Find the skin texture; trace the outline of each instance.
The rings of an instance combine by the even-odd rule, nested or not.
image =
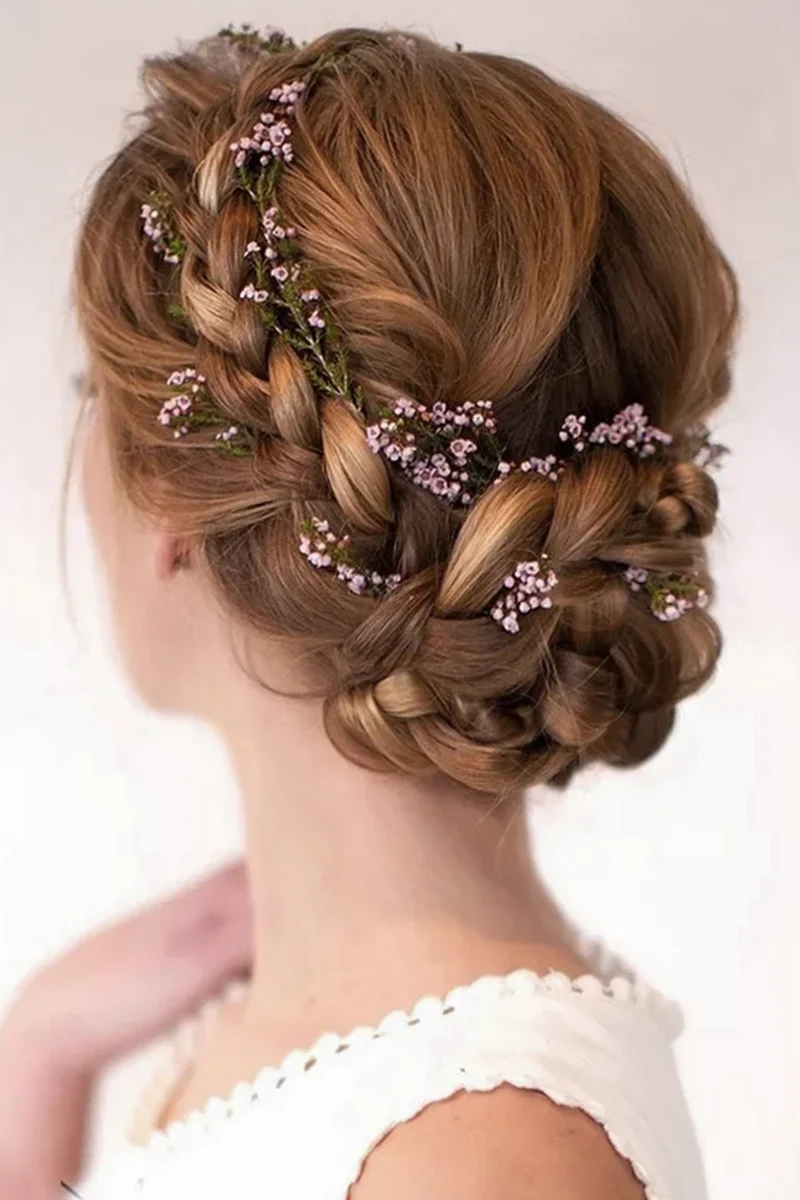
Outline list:
[[[613,1152],[602,1129],[583,1111],[558,1107],[542,1094],[502,1085],[491,1093],[463,1093],[427,1108],[410,1122],[395,1129],[373,1152],[351,1194],[354,1200],[406,1200],[411,1195],[492,1200],[501,1197],[517,1200],[643,1200],[644,1192],[628,1163]]]

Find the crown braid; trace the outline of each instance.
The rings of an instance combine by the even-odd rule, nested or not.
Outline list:
[[[161,506],[188,531],[197,533],[226,603],[243,624],[311,645],[326,675],[325,725],[343,751],[369,765],[417,772],[437,769],[483,792],[566,778],[585,761],[631,763],[651,755],[671,728],[675,702],[708,679],[719,649],[718,631],[705,608],[713,593],[701,542],[715,523],[716,489],[706,469],[719,455],[702,422],[728,388],[726,354],[735,316],[735,291],[727,266],[662,161],[617,122],[521,63],[485,55],[451,55],[424,39],[345,29],[302,48],[221,37],[198,58],[150,65],[151,126],[106,173],[94,200],[112,231],[136,225],[139,249],[88,220],[77,271],[84,324],[111,400],[120,476],[145,507]],[[425,115],[454,106],[428,153]],[[397,120],[381,107],[391,85]],[[515,143],[505,139],[500,114],[513,125]],[[668,222],[681,227],[680,255]]]

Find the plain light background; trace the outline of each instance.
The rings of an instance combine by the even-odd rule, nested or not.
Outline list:
[[[426,0],[312,3],[295,0],[288,32],[302,40],[339,25],[397,25],[428,33],[447,44],[518,55],[593,93],[655,139],[688,179],[740,275],[745,311],[734,395],[715,430],[734,450],[721,476],[722,521],[714,552],[727,645],[715,683],[684,705],[670,746],[650,765],[631,774],[597,773],[562,799],[543,793],[534,815],[541,868],[572,915],[629,956],[648,978],[683,1002],[688,1026],[678,1046],[684,1083],[704,1148],[712,1198],[800,1197],[800,1006],[797,746],[800,566],[798,561],[800,182],[798,163],[800,12],[793,1],[565,0],[557,4]],[[229,21],[283,24],[278,9],[223,10],[209,0],[140,0],[133,6],[29,0],[5,12],[0,68],[2,438],[0,456],[0,1007],[26,972],[91,929],[223,862],[241,847],[236,800],[222,751],[195,723],[153,717],[133,702],[117,670],[78,503],[72,505],[70,562],[79,633],[71,627],[59,581],[56,537],[60,477],[73,408],[68,377],[82,364],[66,301],[70,260],[87,178],[120,142],[124,113],[138,104],[136,73],[140,57],[213,32]],[[111,1071],[99,1107],[96,1148],[113,1147],[118,1119],[145,1072],[145,1053]]]

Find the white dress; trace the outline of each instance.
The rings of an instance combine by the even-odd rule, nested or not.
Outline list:
[[[85,1200],[245,1200],[255,1196],[278,1200],[345,1200],[369,1153],[388,1132],[429,1105],[462,1090],[490,1090],[504,1083],[540,1091],[559,1104],[581,1108],[602,1125],[615,1149],[630,1162],[649,1200],[707,1200],[702,1162],[675,1061],[674,1042],[683,1027],[681,1008],[639,979],[600,942],[581,944],[595,973],[572,980],[557,971],[541,975],[523,967],[503,976],[482,976],[440,998],[425,996],[409,1011],[392,1011],[374,1027],[357,1027],[345,1036],[326,1032],[309,1050],[294,1050],[277,1066],[264,1067],[253,1081],[239,1084],[227,1099],[217,1098],[161,1131],[153,1127],[180,1074],[187,1068],[209,1022],[227,1000],[241,994],[247,984],[236,980],[162,1041],[163,1060],[134,1112],[125,1148],[99,1170]]]

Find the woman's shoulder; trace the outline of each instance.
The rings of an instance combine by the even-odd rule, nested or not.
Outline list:
[[[705,1194],[701,1161],[670,1043],[679,1029],[674,1016],[680,1011],[605,949],[584,940],[576,951],[556,943],[516,948],[512,970],[504,960],[447,964],[446,976],[461,979],[451,990],[421,987],[417,1002],[392,1009],[374,1025],[360,1024],[349,1033],[326,1033],[304,1051],[294,1050],[276,1066],[232,1073],[254,1081],[233,1087],[197,1075],[172,1123],[160,1088],[163,1133],[145,1135],[141,1163],[149,1178],[158,1178],[162,1148],[177,1170],[191,1171],[202,1146],[204,1169],[228,1170],[232,1153],[242,1170],[260,1171],[266,1141],[270,1145],[270,1185],[286,1179],[313,1196],[321,1181],[358,1200],[397,1200],[422,1191],[431,1200],[523,1199],[542,1194],[553,1200],[700,1200]],[[242,984],[224,1004],[216,1000],[185,1043],[180,1059],[189,1074],[196,1065],[201,1027],[207,1035],[248,991]],[[297,1157],[300,1145],[314,1146],[314,1155]],[[214,1193],[204,1176],[202,1196]]]
[[[647,983],[602,941],[577,933],[574,941],[539,942],[518,950],[515,970],[477,974],[472,983],[449,994],[442,1009],[446,1021],[431,1023],[431,1059],[424,1068],[429,1087],[397,1102],[406,1118],[388,1127],[365,1161],[352,1193],[354,1200],[397,1200],[416,1193],[434,1200],[526,1200],[541,1195],[553,1200],[646,1200],[703,1195],[702,1172],[670,1045],[683,1024],[680,1007]]]
[[[424,1108],[414,1119],[396,1127],[365,1159],[364,1168],[351,1193],[353,1200],[406,1200],[409,1195],[423,1195],[429,1200],[525,1200],[544,1195],[550,1200],[645,1200],[647,1193],[631,1161],[615,1148],[603,1127],[582,1109],[560,1105],[541,1092],[515,1087],[504,1083],[487,1092],[464,1091]]]

